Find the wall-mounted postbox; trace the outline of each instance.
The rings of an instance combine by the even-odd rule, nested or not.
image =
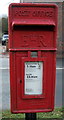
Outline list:
[[[56,47],[57,27],[57,6],[53,4],[26,4],[22,3],[20,4],[11,4],[9,7],[9,41],[10,61],[10,78],[11,98],[11,111],[14,113],[26,113],[33,112],[31,113],[38,112],[48,112],[53,110],[54,106],[55,81],[56,75]]]

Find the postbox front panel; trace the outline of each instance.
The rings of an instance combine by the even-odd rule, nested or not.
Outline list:
[[[56,45],[57,25],[57,9],[56,5],[50,4],[11,4],[9,8],[9,36],[10,64],[10,78],[11,98],[11,111],[14,113],[20,113],[47,112],[52,111],[54,108],[55,85],[56,67]]]
[[[11,95],[13,98],[12,97],[11,111],[15,113],[34,112],[43,112],[52,111],[54,107],[54,93],[55,89],[54,91],[55,83],[55,56],[54,52],[53,55],[51,52],[47,53],[45,52],[41,52],[41,55],[42,57],[38,59],[39,58],[29,58],[28,60],[28,51],[26,52],[21,52],[21,55],[19,51],[18,53],[11,53],[11,55],[12,56],[12,54],[15,54],[11,58],[12,63],[13,67],[11,65],[11,76],[12,74],[11,79],[12,77],[11,83],[11,87],[13,88],[11,88],[13,92],[12,91]],[[30,69],[30,65],[31,67],[35,67],[35,69],[32,68]],[[38,71],[38,75],[37,73],[36,71]],[[27,72],[26,70],[27,68]],[[29,72],[29,68],[30,70]]]

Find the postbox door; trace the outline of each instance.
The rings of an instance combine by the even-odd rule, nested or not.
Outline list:
[[[16,56],[16,76],[17,95],[16,97],[17,101],[16,99],[17,103],[17,110],[25,111],[27,110],[31,110],[32,112],[32,109],[39,111],[40,108],[42,111],[46,109],[46,108],[51,109],[53,108],[53,102],[54,92],[53,88],[54,90],[54,80],[53,76],[55,73],[52,69],[54,69],[54,67],[52,63],[54,63],[54,54],[50,54],[52,53],[50,51],[48,54],[45,52],[41,52],[42,58],[30,58],[30,59],[26,56],[28,56],[28,52],[25,53],[21,53],[23,54],[17,53]],[[26,73],[27,75],[29,74],[37,76],[36,72],[36,68],[35,67],[35,75],[33,72],[32,74],[30,73],[29,72],[28,68],[29,69],[28,67],[27,69],[27,64],[30,68],[31,65],[33,65],[33,68],[36,63],[36,67],[37,67],[38,67],[38,61],[40,66],[41,65],[42,65],[40,71],[41,72],[43,73],[38,73],[41,75],[42,79],[42,81],[39,81],[39,83],[38,82],[36,78],[35,77],[35,81],[32,81],[34,80],[32,77],[32,80],[31,84],[30,83],[29,80],[30,80],[29,78],[27,83],[25,83],[26,81],[26,76],[27,78]],[[37,90],[37,88],[39,89],[41,86],[40,93],[36,90],[35,91],[35,87]],[[26,86],[29,89],[27,90],[26,91]],[[27,74],[26,68],[28,71],[28,72]],[[40,87],[37,85],[39,84],[40,84]],[[49,77],[49,73],[50,71],[50,75]],[[32,86],[30,86],[30,85],[32,84]],[[33,85],[35,84],[36,84],[35,86]],[[53,95],[53,96],[51,95],[52,93]],[[32,72],[32,68],[31,71]],[[53,73],[51,72],[53,71]],[[34,63],[35,61],[35,64]],[[35,82],[37,83],[34,83]]]

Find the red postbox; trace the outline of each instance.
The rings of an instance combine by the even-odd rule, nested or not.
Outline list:
[[[14,3],[9,6],[9,41],[10,61],[10,78],[11,98],[11,112],[16,113],[27,113],[44,112],[48,112],[53,110],[54,106],[55,81],[56,77],[56,48],[57,28],[57,6],[54,4],[28,4],[22,3],[14,4]]]

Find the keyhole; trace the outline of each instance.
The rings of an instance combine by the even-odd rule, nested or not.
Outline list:
[[[20,80],[20,83],[22,83],[22,80]]]

